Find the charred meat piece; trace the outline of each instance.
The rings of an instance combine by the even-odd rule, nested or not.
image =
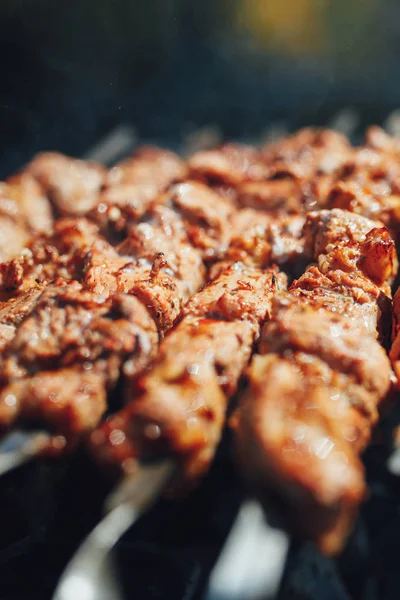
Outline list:
[[[318,209],[325,205],[333,176],[338,168],[352,151],[349,142],[343,135],[328,129],[306,128],[280,141],[266,145],[263,149],[263,157],[269,167],[269,180],[266,184],[271,186],[271,193],[270,200],[279,201],[283,209],[287,205],[290,212],[301,212]],[[255,196],[256,201],[267,199],[267,189],[264,192],[260,189],[260,197]]]
[[[3,347],[0,363],[0,424],[2,428],[10,427],[18,418],[42,423],[58,432],[74,434],[83,432],[95,426],[106,409],[106,392],[113,388],[122,372],[128,377],[132,377],[145,367],[153,356],[158,344],[158,336],[154,322],[145,308],[135,297],[126,295],[115,295],[105,300],[86,290],[76,281],[56,280],[52,285],[35,290],[31,289],[22,296],[3,305],[0,315],[2,325],[8,325],[10,332]],[[68,395],[73,388],[80,393]]]
[[[161,343],[159,353],[151,368],[130,385],[126,391],[127,407],[109,419],[90,436],[90,448],[96,459],[102,463],[132,472],[140,460],[171,454],[180,464],[174,487],[193,484],[207,471],[221,436],[229,397],[235,392],[240,377],[249,360],[253,345],[258,336],[262,321],[269,316],[272,298],[275,292],[284,288],[286,283],[285,276],[274,268],[265,272],[237,263],[224,271],[213,281],[192,297],[183,310],[182,319],[176,327]]]
[[[318,261],[319,266],[311,266],[299,280],[293,283],[288,292],[273,300],[272,316],[262,332],[259,354],[254,357],[248,372],[249,386],[232,421],[235,432],[238,460],[246,476],[262,495],[273,489],[289,521],[301,534],[315,541],[325,553],[336,553],[342,548],[359,505],[365,495],[363,468],[359,455],[369,440],[371,430],[378,418],[378,409],[390,386],[391,374],[390,363],[378,339],[377,325],[384,306],[391,307],[386,292],[396,270],[394,245],[372,221],[340,211],[309,214],[305,228],[309,258]],[[372,278],[369,266],[372,258],[375,263]]]
[[[390,286],[393,282],[398,270],[398,261],[393,238],[385,227],[380,223],[351,213],[347,211],[337,209],[314,212],[308,215],[303,231],[305,248],[305,255],[311,261],[316,259],[322,272],[339,269],[344,272],[358,272],[370,279],[389,296],[390,294]]]
[[[57,276],[66,279],[82,279],[84,266],[87,256],[95,242],[107,242],[99,235],[97,226],[93,223],[84,218],[62,218],[55,221],[53,233],[35,235],[29,242],[20,254],[12,260],[0,263],[0,298],[6,299],[40,283],[51,283]]]
[[[191,175],[206,181],[212,184],[220,184],[230,186],[236,186],[245,181],[261,180],[265,177],[267,170],[259,151],[250,146],[235,144],[226,144],[221,147],[209,150],[202,150],[195,153],[188,159],[188,165]]]
[[[230,201],[201,183],[190,180],[171,187],[165,198],[168,205],[180,215],[184,223],[189,238],[192,245],[200,250],[204,259],[214,261],[225,253],[229,242],[230,234],[230,220],[232,215],[236,213]]]
[[[262,152],[264,160],[268,166],[268,180],[264,182],[250,186],[243,186],[240,192],[240,203],[248,206],[293,212],[301,212],[318,209],[325,205],[334,173],[347,156],[351,149],[348,141],[343,135],[327,129],[317,129],[310,128],[301,130],[297,133],[285,139],[264,147]]]
[[[2,295],[5,300],[22,292],[30,286],[40,283],[49,283],[58,277],[80,281],[84,287],[104,298],[116,293],[128,293],[136,295],[151,311],[161,334],[171,327],[185,302],[205,282],[205,270],[200,251],[189,244],[185,224],[173,210],[161,205],[154,205],[139,222],[131,225],[123,242],[118,246],[113,246],[99,233],[97,225],[84,218],[64,218],[56,221],[53,234],[48,236],[43,235],[33,238],[23,254],[13,260],[0,264],[0,278]]]

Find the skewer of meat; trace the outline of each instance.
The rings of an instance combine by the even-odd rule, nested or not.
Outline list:
[[[378,340],[381,324],[390,309],[389,288],[398,267],[394,244],[386,229],[367,219],[344,211],[334,210],[312,213],[308,216],[305,228],[305,243],[310,259],[317,261],[317,266],[310,266],[301,278],[293,283],[288,292],[274,299],[271,319],[264,327],[261,338],[260,353],[254,356],[248,372],[249,385],[232,420],[239,461],[245,475],[264,498],[272,488],[292,525],[303,535],[312,539],[327,553],[339,552],[347,536],[357,509],[365,494],[363,468],[359,455],[369,440],[371,429],[377,420],[379,404],[385,397],[390,385],[391,375],[390,363]]]
[[[77,332],[83,320],[76,314],[88,310],[85,322],[89,331],[100,310],[102,319],[111,322],[121,294],[131,294],[142,305],[135,310],[140,315],[144,305],[161,337],[173,325],[185,302],[205,281],[204,263],[209,265],[222,258],[228,263],[239,260],[266,266],[273,261],[292,259],[303,251],[300,239],[301,221],[278,224],[271,217],[252,210],[237,211],[229,199],[200,182],[191,180],[174,183],[185,176],[188,167],[172,153],[148,148],[138,152],[131,158],[107,172],[98,165],[53,154],[38,155],[19,177],[35,181],[51,204],[56,215],[68,215],[55,220],[53,233],[36,236],[17,258],[0,265],[4,357],[0,366],[0,380],[3,387],[0,403],[3,427],[9,427],[19,415],[46,420],[64,434],[70,429],[74,434],[92,427],[104,410],[105,391],[113,388],[117,378],[117,367],[113,368],[112,378],[102,366],[96,391],[88,396],[77,394],[80,413],[63,395],[58,402],[49,402],[46,393],[48,385],[41,385],[53,374],[55,389],[72,368],[71,381],[83,377],[77,346],[85,341],[85,332],[80,341]],[[132,377],[154,356],[157,346],[154,330],[146,316],[141,330],[130,306],[128,321],[121,315],[128,330],[132,318],[137,344],[131,338],[132,360],[127,358],[129,351],[119,360],[120,346],[107,337],[102,340],[107,349],[103,352],[85,347],[87,371],[97,372],[97,362],[107,363],[110,359]],[[65,361],[63,354],[66,345],[57,320],[62,312],[65,325],[72,319],[75,330],[68,344],[74,347]],[[58,289],[63,300],[63,310],[49,318],[45,330],[42,326],[42,314],[58,304]],[[10,305],[25,307],[10,329],[8,312]],[[26,329],[34,338],[19,345]],[[38,344],[45,359],[34,354]],[[259,256],[260,243],[269,249]],[[89,220],[78,215],[88,211]],[[21,355],[29,350],[29,361]],[[11,357],[18,350],[22,358]],[[67,368],[56,378],[54,373]],[[36,400],[28,404],[29,395]]]
[[[205,271],[200,253],[188,243],[183,224],[176,215],[166,209],[160,213],[156,207],[147,220],[131,228],[128,236],[120,246],[114,247],[97,235],[92,224],[84,220],[72,223],[66,219],[58,223],[54,235],[47,246],[35,241],[27,253],[3,267],[3,302],[1,312],[3,349],[0,368],[0,419],[2,427],[10,427],[18,417],[45,423],[58,433],[74,436],[94,427],[106,409],[106,393],[114,387],[121,371],[128,377],[134,377],[156,353],[159,338],[172,326],[183,305],[193,292],[204,283]]]
[[[109,419],[90,435],[90,449],[98,461],[129,473],[134,472],[141,461],[163,457],[173,457],[179,465],[175,483],[193,484],[206,472],[214,455],[223,430],[228,400],[236,391],[239,379],[250,358],[253,345],[259,334],[261,323],[269,316],[273,295],[286,286],[286,277],[273,267],[265,271],[236,263],[221,272],[216,278],[193,296],[184,308],[180,322],[162,342],[156,359],[150,368],[128,386],[126,393],[127,406]]]

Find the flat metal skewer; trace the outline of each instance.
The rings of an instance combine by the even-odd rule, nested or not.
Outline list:
[[[283,530],[271,525],[261,505],[255,500],[247,500],[242,505],[218,561],[211,574],[204,600],[267,600],[271,600],[276,597],[280,586],[290,542],[289,535]]]
[[[110,551],[127,530],[155,503],[174,470],[175,466],[170,460],[159,463],[141,467],[140,472],[133,477],[125,479],[106,503],[106,507],[113,508],[109,512],[82,543],[67,566],[54,593],[53,600],[120,600],[122,596],[112,566],[110,558]]]
[[[13,430],[0,440],[0,476],[10,471],[24,463],[29,461],[40,453],[46,446],[49,440],[49,435],[42,431],[33,431]]]

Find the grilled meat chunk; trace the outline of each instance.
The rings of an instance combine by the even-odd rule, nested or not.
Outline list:
[[[378,419],[378,407],[390,387],[391,369],[386,354],[377,339],[377,325],[384,306],[390,304],[385,293],[397,267],[393,242],[371,221],[342,211],[323,212],[308,215],[305,228],[306,244],[310,259],[318,260],[318,266],[311,266],[299,280],[294,282],[287,293],[275,298],[272,305],[272,315],[262,332],[259,354],[254,357],[248,372],[249,386],[232,421],[235,433],[238,458],[245,474],[262,494],[272,488],[285,508],[289,520],[301,534],[312,539],[327,553],[336,553],[341,549],[359,505],[365,494],[363,467],[358,455],[369,440],[371,429]],[[371,276],[371,261],[376,263]]]
[[[187,171],[186,165],[177,155],[172,152],[151,146],[138,149],[132,156],[114,166],[108,173],[105,186],[99,197],[99,202],[89,215],[101,226],[103,231],[107,231],[109,235],[116,235],[125,229],[126,224],[143,216],[149,208],[150,204],[174,182],[183,179]]]
[[[188,159],[188,165],[191,175],[204,180],[212,184],[218,183],[230,186],[236,186],[246,181],[258,180],[262,180],[265,176],[267,172],[266,166],[263,162],[261,154],[258,150],[250,146],[235,144],[225,144],[219,148],[208,150],[202,150],[195,153]]]
[[[344,136],[331,130],[305,129],[286,139],[266,146],[260,151],[248,146],[228,144],[216,149],[197,152],[189,159],[188,164],[191,175],[202,179],[211,185],[224,187],[234,191],[233,196],[239,206],[272,212],[276,214],[289,213],[297,213],[315,209],[326,204],[335,172],[346,159],[351,151],[350,144]]]
[[[13,176],[6,183],[0,183],[0,260],[7,260],[15,256],[22,250],[32,234],[39,232],[48,232],[52,230],[53,220],[50,204],[36,181],[28,175]]]
[[[224,260],[239,261],[256,265],[262,268],[273,263],[283,265],[290,270],[296,268],[301,270],[304,251],[304,245],[303,228],[305,220],[304,216],[296,215],[281,216],[277,218],[269,213],[262,213],[249,208],[236,211],[231,218],[231,233],[228,247],[224,256]]]
[[[182,319],[173,331],[162,341],[157,358],[150,369],[129,386],[126,393],[127,407],[113,416],[90,436],[90,450],[100,462],[131,472],[140,460],[166,454],[176,457],[180,467],[176,483],[193,484],[207,471],[222,433],[228,400],[237,388],[238,381],[249,360],[254,342],[258,336],[262,321],[269,316],[272,295],[285,287],[285,276],[273,268],[264,272],[238,263],[225,270],[213,281],[192,297],[183,310]]]
[[[57,216],[78,216],[83,215],[97,205],[99,192],[104,184],[107,171],[101,165],[88,161],[79,160],[53,152],[48,152],[37,155],[23,172],[31,175],[40,185],[53,206]]]
[[[393,299],[393,313],[392,336],[392,345],[390,351],[390,357],[397,379],[396,385],[397,389],[400,387],[400,286],[396,292]]]
[[[392,138],[378,127],[371,127],[367,132],[364,146],[353,149],[343,164],[337,170],[328,195],[327,207],[345,209],[350,211],[384,223],[393,233],[398,244],[398,228],[400,216],[400,144],[398,138]]]
[[[0,359],[0,424],[3,428],[8,427],[18,418],[43,421],[48,426],[56,426],[58,432],[73,433],[82,432],[96,425],[106,408],[106,391],[114,387],[122,371],[131,378],[145,367],[154,355],[158,340],[155,324],[146,309],[139,300],[132,296],[117,294],[105,300],[86,290],[76,281],[56,280],[52,285],[35,290],[31,289],[24,294],[24,304],[21,303],[22,296],[11,302],[12,315],[8,309],[10,302],[3,306],[1,317],[2,325],[8,325],[10,331]],[[90,384],[94,391],[68,397],[67,390],[75,387],[79,392],[79,377],[82,382],[82,390]],[[72,422],[68,416],[62,425],[62,414],[67,414],[70,410]],[[14,311],[17,303],[18,312]]]
[[[189,180],[181,183],[171,184],[166,191],[141,204],[141,208],[132,209],[130,205],[108,205],[107,210],[102,213],[101,218],[95,218],[101,225],[102,231],[111,239],[117,240],[126,235],[130,228],[140,221],[146,220],[160,206],[170,210],[176,219],[180,220],[191,245],[197,248],[202,254],[203,259],[207,261],[219,259],[226,249],[229,241],[229,222],[231,215],[235,212],[232,204],[224,197],[200,182]]]

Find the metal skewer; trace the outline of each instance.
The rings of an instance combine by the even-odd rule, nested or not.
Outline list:
[[[81,545],[66,568],[56,589],[53,600],[118,600],[122,597],[115,577],[110,559],[110,551],[123,534],[154,504],[171,475],[174,469],[174,464],[170,461],[164,461],[160,463],[141,467],[141,471],[132,478],[126,478],[108,500],[106,506],[110,511],[88,536]]]
[[[204,600],[270,600],[274,599],[278,592],[282,577],[290,542],[289,536],[285,531],[272,526],[260,504],[254,500],[248,500],[243,503],[223,549],[222,553],[211,574]]]
[[[49,440],[49,435],[41,431],[33,431],[13,430],[0,441],[0,476],[10,471],[24,463],[29,461],[40,453],[46,446]]]

